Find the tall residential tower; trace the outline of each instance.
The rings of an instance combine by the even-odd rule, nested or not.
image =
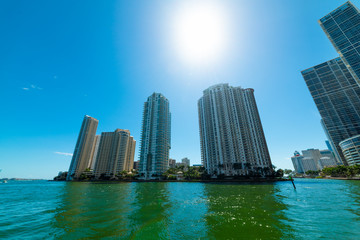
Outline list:
[[[86,169],[91,167],[91,163],[92,151],[95,140],[95,136],[98,124],[98,120],[86,115],[84,118],[80,131],[75,148],[73,156],[71,162],[66,180],[78,179],[80,176]]]
[[[103,132],[100,139],[95,166],[94,172],[95,178],[113,178],[117,176],[121,171],[125,171],[129,172],[133,167],[135,147],[136,142],[130,134],[129,130],[116,129],[114,132]]]
[[[171,135],[171,116],[169,106],[169,101],[161,93],[153,93],[144,104],[144,105],[141,140],[139,172],[140,178],[147,179],[158,179],[167,169],[168,165]]]
[[[226,84],[219,84],[208,88],[203,93],[203,97],[200,98],[198,102],[201,148],[202,162],[209,175],[216,176],[222,174],[226,176],[247,175],[253,174],[267,175],[272,173],[272,166],[269,153],[255,99],[253,89],[243,89],[240,87],[233,87]]]

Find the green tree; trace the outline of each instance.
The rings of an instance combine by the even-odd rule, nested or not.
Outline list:
[[[284,173],[284,170],[280,169],[279,168],[276,172],[276,177],[281,177],[279,178],[283,177]]]

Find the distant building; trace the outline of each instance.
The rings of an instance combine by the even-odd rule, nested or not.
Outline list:
[[[305,173],[303,167],[302,160],[304,157],[300,155],[301,154],[297,151],[296,150],[293,157],[291,157],[291,159],[296,173]]]
[[[335,167],[339,165],[335,162],[333,158],[326,157],[322,157],[318,162],[318,165],[320,169],[321,170],[326,167]]]
[[[91,167],[91,154],[94,143],[94,141],[99,120],[86,115],[83,120],[79,135],[76,144],[74,152],[69,169],[66,180],[70,181],[79,178],[80,176],[86,169]]]
[[[329,150],[333,152],[333,148],[328,140],[325,141],[327,147],[328,147]]]
[[[347,139],[343,141],[339,144],[342,150],[342,152],[346,160],[349,164],[350,165],[360,165],[360,135],[358,135]]]
[[[111,178],[115,177],[119,172],[124,171],[130,171],[133,166],[135,147],[136,142],[130,134],[129,130],[116,129],[114,132],[103,132],[101,135],[97,157],[94,172],[95,178],[100,178],[101,176],[105,176]]]
[[[158,179],[168,168],[169,153],[171,140],[171,117],[168,99],[159,93],[153,93],[144,104],[143,121],[142,126],[139,170],[140,178],[145,179]]]
[[[171,159],[170,157],[169,162],[169,168],[175,168],[176,166],[176,160],[175,159]]]
[[[296,173],[305,173],[310,170],[315,171],[322,170],[324,167],[337,166],[337,162],[336,162],[334,154],[329,150],[309,149],[301,151],[303,155],[302,155],[297,151],[295,151],[294,155],[291,159]]]
[[[182,159],[182,163],[186,166],[189,167],[190,165],[190,159],[189,159],[186,157]]]
[[[344,140],[353,136],[360,134],[360,88],[340,57],[302,71],[302,74],[322,118],[322,125],[334,151],[336,156],[338,155],[343,163],[348,164],[342,153],[339,143]]]
[[[139,168],[139,161],[134,161],[133,165],[133,169],[138,170]]]
[[[272,166],[268,149],[258,110],[255,99],[253,89],[244,89],[240,87],[233,87],[226,84],[217,84],[203,91],[203,96],[199,99],[198,104],[200,132],[202,163],[206,169],[207,173],[215,177],[223,173],[226,176],[247,175],[254,173],[265,175],[272,173]]]
[[[319,170],[317,164],[317,162],[312,158],[308,157],[304,157],[302,160],[302,164],[305,174],[308,171],[317,171]]]
[[[200,164],[193,164],[193,167],[202,167],[204,165]]]

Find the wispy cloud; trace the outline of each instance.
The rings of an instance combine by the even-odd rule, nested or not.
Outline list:
[[[41,90],[44,88],[41,88],[35,85],[31,84],[30,87],[25,87],[21,89],[28,91],[33,89],[36,90]]]
[[[57,152],[53,152],[56,154],[67,156],[73,156],[73,154],[71,153]]]

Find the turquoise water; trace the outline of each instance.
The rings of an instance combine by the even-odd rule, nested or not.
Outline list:
[[[51,182],[42,181],[30,182],[10,182],[6,184],[0,184],[0,239],[165,239],[360,239],[360,181],[320,180],[295,179],[297,190],[294,190],[290,182],[281,182],[268,184],[184,183],[129,183],[107,184]]]

